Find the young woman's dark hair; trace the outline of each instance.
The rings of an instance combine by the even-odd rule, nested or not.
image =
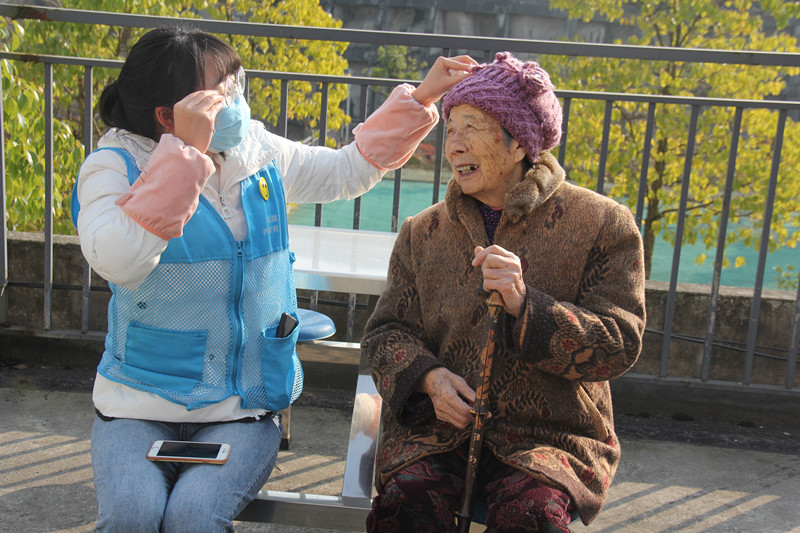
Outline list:
[[[107,126],[121,128],[157,141],[159,137],[155,115],[155,108],[161,106],[171,107],[187,95],[204,87],[206,59],[216,66],[218,71],[227,75],[235,73],[241,65],[241,60],[232,48],[219,38],[198,30],[174,27],[163,27],[152,30],[143,36],[131,49],[118,78],[103,90],[99,104],[100,117]]]

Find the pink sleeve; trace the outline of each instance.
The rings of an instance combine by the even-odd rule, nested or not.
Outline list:
[[[185,145],[180,139],[168,134],[164,134],[142,173],[130,189],[115,202],[127,214],[148,231],[165,240],[181,236],[184,224],[191,218],[199,202],[199,196],[208,180],[215,170],[212,160],[193,147]]]
[[[384,104],[368,117],[366,121],[356,127],[354,131],[356,144],[360,152],[369,163],[383,172],[401,167],[413,154],[419,144],[438,122],[439,114],[435,104],[424,106],[415,100],[411,94],[414,87],[408,83],[397,86]]]

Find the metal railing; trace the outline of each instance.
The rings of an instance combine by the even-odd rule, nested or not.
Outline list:
[[[671,342],[676,339],[703,345],[700,375],[680,379],[699,386],[709,382],[712,348],[720,346],[744,353],[744,370],[741,380],[715,384],[739,390],[760,389],[800,395],[795,379],[800,331],[800,289],[794,296],[789,345],[771,349],[786,363],[784,386],[759,385],[751,379],[755,360],[766,355],[757,342],[766,260],[786,124],[789,113],[800,114],[800,103],[774,100],[762,101],[576,91],[557,91],[564,108],[563,133],[557,156],[563,167],[568,163],[570,113],[574,102],[599,101],[604,103],[603,125],[595,190],[604,192],[613,106],[630,103],[647,105],[647,114],[640,166],[640,183],[634,215],[640,226],[645,212],[645,187],[652,164],[651,151],[657,107],[675,106],[690,111],[690,117],[673,252],[662,331],[649,328],[648,333],[661,336],[661,356],[658,371],[641,379],[668,380]],[[471,53],[475,57],[490,59],[496,51],[531,54],[753,65],[765,67],[800,66],[800,54],[684,49],[524,40],[284,26],[265,24],[192,19],[191,25],[212,33],[405,46],[440,49],[443,56],[455,51]],[[777,114],[770,173],[746,343],[738,347],[714,337],[719,317],[720,283],[743,112],[762,108]],[[692,337],[673,331],[678,293],[678,267],[681,256],[690,181],[693,167],[693,151],[700,111],[710,108],[731,108],[734,115],[721,212],[705,334]],[[84,68],[83,90],[85,102],[93,102],[93,69],[121,67],[121,61],[1,52],[0,59],[42,63],[46,146],[43,184],[45,197],[44,248],[44,278],[39,286],[44,292],[44,322],[34,333],[40,335],[79,335],[89,332],[90,269],[84,265],[83,287],[67,286],[59,288],[83,291],[83,332],[51,332],[53,280],[53,65],[77,65]],[[318,144],[327,142],[328,89],[331,84],[345,84],[360,95],[354,123],[367,116],[368,92],[374,88],[395,86],[400,80],[248,70],[249,79],[279,80],[281,85],[280,113],[275,132],[285,136],[288,130],[288,85],[294,81],[309,81],[320,87],[322,106],[318,122]],[[139,28],[150,28],[179,21],[172,18],[0,4],[0,15],[15,18]],[[435,131],[436,152],[431,203],[439,201],[444,134],[441,123]],[[3,225],[0,253],[4,271],[3,288],[26,285],[8,278],[7,231]],[[395,171],[391,231],[397,231],[402,169]],[[91,105],[84,110],[84,147],[87,154],[93,147]],[[348,295],[348,341],[353,339],[353,314],[357,307],[355,295]],[[0,152],[0,194],[6,200],[4,150]],[[359,229],[361,206],[358,198],[354,204],[353,229]],[[320,226],[323,206],[316,207],[315,223]],[[2,88],[0,84],[0,119],[2,115]],[[5,201],[0,214],[6,219]],[[311,296],[312,307],[316,305],[316,294]],[[0,141],[5,130],[0,124]]]

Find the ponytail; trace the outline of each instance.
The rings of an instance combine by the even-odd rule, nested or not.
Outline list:
[[[111,83],[102,91],[99,102],[99,114],[104,123],[110,127],[122,127],[125,122],[125,114],[119,91],[117,79]]]

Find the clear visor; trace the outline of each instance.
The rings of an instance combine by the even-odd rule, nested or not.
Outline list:
[[[231,106],[238,95],[244,95],[244,91],[246,80],[246,76],[243,67],[240,67],[236,73],[226,77],[223,83],[222,93],[226,106]]]

